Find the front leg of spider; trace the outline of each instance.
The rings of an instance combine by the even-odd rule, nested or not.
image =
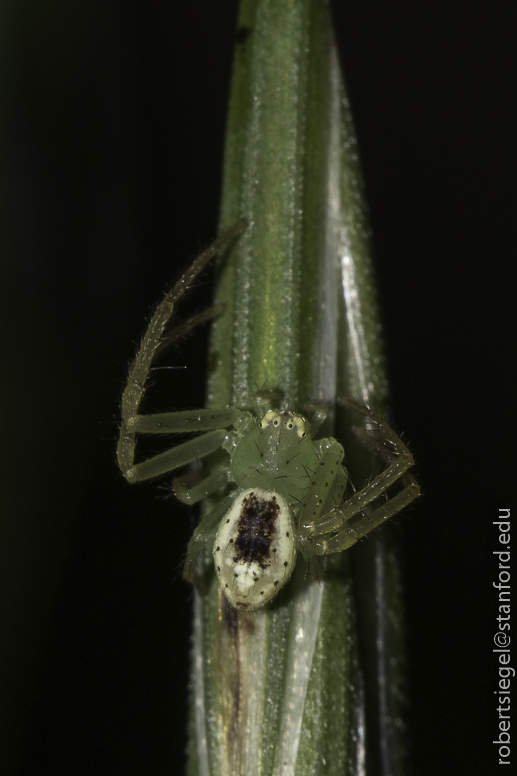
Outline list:
[[[196,259],[158,306],[142,339],[140,347],[130,369],[127,384],[122,397],[122,418],[117,453],[118,463],[123,474],[130,483],[139,482],[169,472],[195,460],[202,458],[221,447],[226,438],[226,429],[238,421],[241,414],[238,410],[227,408],[219,410],[200,410],[193,412],[175,412],[156,415],[142,415],[139,411],[151,369],[156,356],[191,329],[221,312],[221,306],[213,307],[181,325],[171,332],[166,331],[176,306],[202,270],[221,248],[236,238],[246,227],[245,221],[241,220],[223,234]],[[203,434],[142,462],[135,462],[136,440],[138,434],[184,433],[189,431]]]

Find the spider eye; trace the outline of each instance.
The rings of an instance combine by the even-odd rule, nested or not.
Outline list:
[[[292,429],[293,427],[293,423],[289,423],[287,426],[288,429]]]
[[[273,424],[274,426],[278,426],[279,424],[278,420],[275,420]]]
[[[296,428],[297,432],[299,438],[304,438],[307,433],[307,421],[300,415],[294,415],[291,423],[289,427],[292,428]]]
[[[264,416],[260,422],[260,427],[263,428],[267,427],[274,419],[278,417],[278,413],[270,409]],[[277,421],[274,425],[278,425]]]

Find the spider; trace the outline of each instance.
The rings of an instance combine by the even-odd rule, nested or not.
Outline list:
[[[354,429],[363,442],[379,453],[387,467],[365,487],[344,500],[348,482],[343,446],[333,438],[315,439],[329,409],[325,403],[316,405],[310,421],[303,415],[278,406],[278,392],[259,391],[257,397],[258,413],[234,407],[140,415],[139,409],[154,358],[193,327],[221,313],[223,306],[214,306],[167,333],[167,327],[176,305],[207,263],[246,227],[242,219],[217,239],[191,265],[158,306],[142,339],[122,397],[122,418],[117,455],[122,474],[131,483],[144,481],[173,471],[222,449],[227,453],[225,466],[204,477],[188,474],[174,478],[175,495],[181,502],[193,504],[221,491],[226,493],[195,529],[187,549],[183,577],[195,583],[197,563],[206,541],[213,541],[213,559],[220,587],[233,607],[250,612],[267,604],[290,579],[299,551],[304,557],[314,578],[322,577],[318,556],[344,551],[419,496],[420,488],[409,470],[414,462],[410,451],[383,419],[367,407],[351,399],[337,398],[340,404],[363,416],[375,435],[362,428]],[[142,434],[178,434],[195,433],[193,437],[149,459],[135,463],[136,437]],[[389,493],[398,480],[402,486],[394,496]]]

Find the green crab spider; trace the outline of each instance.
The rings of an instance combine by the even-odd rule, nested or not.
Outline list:
[[[218,250],[237,237],[247,225],[242,219],[217,239],[192,264],[158,306],[143,337],[138,353],[130,368],[128,381],[122,397],[122,419],[117,454],[121,471],[130,484],[144,481],[173,471],[222,449],[227,453],[226,465],[205,477],[189,474],[174,478],[174,489],[178,500],[191,505],[219,492],[226,494],[196,527],[187,549],[184,571],[185,580],[195,583],[198,560],[206,542],[213,541],[213,559],[220,587],[233,607],[250,612],[268,603],[291,577],[299,551],[304,557],[314,578],[322,576],[318,556],[344,551],[405,507],[419,495],[419,486],[409,471],[414,462],[409,449],[380,416],[356,401],[338,397],[337,402],[362,416],[376,435],[359,427],[355,433],[384,460],[386,468],[363,489],[344,499],[348,481],[342,445],[333,438],[315,439],[329,409],[325,403],[316,405],[310,422],[301,414],[277,407],[278,393],[263,391],[257,394],[258,413],[233,407],[145,415],[139,412],[154,357],[192,328],[222,312],[222,306],[214,306],[167,333],[167,326],[177,303]],[[181,434],[188,432],[195,436],[151,458],[135,463],[136,435]],[[390,497],[391,487],[399,481],[402,487]]]

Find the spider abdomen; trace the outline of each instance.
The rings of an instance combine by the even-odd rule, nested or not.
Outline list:
[[[295,564],[296,556],[295,530],[292,509],[284,497],[276,492],[252,488],[244,491],[238,496],[222,522],[216,535],[213,551],[214,562],[221,588],[231,603],[238,609],[251,611],[258,608],[273,598],[290,577]]]

